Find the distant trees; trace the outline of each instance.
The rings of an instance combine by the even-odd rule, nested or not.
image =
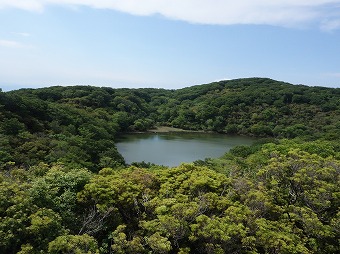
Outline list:
[[[105,166],[124,165],[123,159],[115,150],[114,141],[120,132],[145,131],[157,125],[167,125],[192,130],[212,131],[222,133],[248,135],[260,137],[271,137],[288,138],[303,137],[307,139],[323,138],[330,140],[336,139],[340,136],[339,89],[316,87],[296,86],[268,79],[251,78],[218,82],[176,90],[152,89],[116,89],[85,86],[63,87],[53,87],[37,89],[23,89],[0,94],[0,130],[2,147],[0,152],[3,156],[0,160],[2,168],[8,162],[12,161],[19,165],[29,166],[41,162],[56,163],[61,162],[72,166],[87,167],[94,171],[100,169],[100,165]]]
[[[327,110],[330,110],[338,116],[339,112],[338,91],[331,92],[332,89],[318,87],[294,86],[289,84],[268,79],[238,79],[240,80],[222,81],[218,83],[208,84],[197,87],[182,89],[175,92],[174,96],[180,103],[172,105],[177,108],[177,115],[168,115],[170,123],[178,127],[189,129],[199,129],[259,136],[267,136],[286,137],[290,138],[298,136],[309,136],[317,132],[324,136],[325,132],[322,130],[323,124],[317,123],[334,122]],[[280,132],[274,127],[282,125],[286,127],[304,125],[304,128],[297,130],[289,129],[286,131]]]

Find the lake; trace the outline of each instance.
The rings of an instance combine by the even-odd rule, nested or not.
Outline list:
[[[192,162],[196,160],[203,160],[206,158],[217,158],[221,156],[232,148],[239,145],[249,145],[253,143],[255,139],[247,137],[225,135],[221,134],[201,133],[144,133],[128,134],[121,137],[116,143],[117,148],[129,165],[133,162],[140,162],[144,161],[167,166],[177,166],[183,162]]]

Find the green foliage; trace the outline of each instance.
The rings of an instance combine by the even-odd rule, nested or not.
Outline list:
[[[36,166],[27,171],[17,168],[3,172],[0,183],[1,198],[0,251],[6,253],[100,253],[110,253],[204,253],[339,253],[339,222],[340,190],[338,184],[340,180],[340,162],[333,155],[337,154],[331,142],[322,141],[302,142],[284,140],[276,143],[259,144],[248,148],[237,149],[215,163],[214,159],[208,160],[209,166],[196,166],[192,164],[183,164],[177,168],[152,167],[145,169],[134,167],[123,169],[103,168],[97,175],[82,169],[69,169],[60,165],[49,168],[46,164]],[[217,168],[218,172],[209,168]],[[223,169],[217,167],[229,167]]]
[[[57,238],[49,243],[48,248],[48,253],[51,254],[97,254],[100,252],[99,251],[96,240],[92,237],[88,235],[84,234],[86,235],[66,235],[57,237]]]
[[[81,208],[77,203],[77,193],[82,190],[85,184],[89,182],[91,175],[88,170],[80,169],[75,169],[69,170],[62,166],[53,166],[43,177],[38,177],[32,181],[32,185],[29,191],[31,199],[38,207],[51,209],[56,212],[62,219],[63,225],[74,228],[75,231],[79,226],[79,218],[76,217],[77,210]]]
[[[143,241],[144,239],[138,236],[133,238],[132,240],[127,240],[127,236],[124,232],[124,231],[126,227],[125,225],[119,225],[115,231],[113,232],[111,236],[113,241],[111,248],[114,252],[115,253],[145,253],[145,249],[143,245]]]
[[[30,186],[27,184],[20,184],[5,177],[0,184],[0,252],[5,253],[11,253],[15,250],[20,247],[22,240],[26,238],[28,233],[26,228],[30,223],[29,215],[36,210],[30,201],[29,193],[25,190]]]
[[[53,87],[37,89],[23,89],[1,94],[0,115],[0,134],[4,136],[0,140],[0,144],[4,143],[6,150],[1,147],[0,155],[3,155],[0,161],[2,168],[6,162],[13,161],[26,167],[42,162],[54,163],[61,162],[72,167],[85,167],[97,172],[101,167],[118,167],[125,164],[123,158],[116,152],[112,152],[115,148],[114,140],[119,132],[145,131],[159,124],[183,128],[190,130],[199,130],[233,134],[250,135],[260,137],[299,138],[312,139],[321,138],[329,140],[339,139],[340,134],[339,89],[299,86],[267,79],[251,78],[224,81],[176,90],[152,89],[116,89],[85,86],[63,87]]]
[[[150,89],[116,89],[85,86],[24,89],[0,94],[0,253],[38,254],[43,253],[218,253],[339,253],[340,223],[340,144],[339,89],[298,86],[272,80],[255,78],[224,81],[176,90]],[[116,136],[123,132],[147,130],[159,124],[190,129],[256,136],[267,138],[251,146],[236,147],[219,159],[209,158],[173,168],[168,168],[143,162],[127,166],[115,146]]]
[[[32,239],[32,245],[37,247],[39,249],[44,249],[45,246],[56,237],[64,232],[63,228],[61,224],[61,218],[59,214],[50,209],[42,208],[29,216],[30,221],[30,225],[27,229],[29,234]]]

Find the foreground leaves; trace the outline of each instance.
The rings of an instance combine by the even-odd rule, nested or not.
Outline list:
[[[317,142],[297,143],[290,141],[282,141],[278,144],[268,143],[254,148],[241,148],[217,160],[201,161],[199,166],[192,164],[184,164],[174,168],[151,166],[147,169],[139,168],[134,166],[120,170],[109,168],[102,169],[97,175],[83,169],[70,169],[62,165],[50,167],[42,163],[27,170],[16,168],[1,173],[0,178],[0,253],[180,253],[339,253],[340,191],[340,162],[337,158],[338,153],[330,144],[320,143],[323,148],[321,153]]]

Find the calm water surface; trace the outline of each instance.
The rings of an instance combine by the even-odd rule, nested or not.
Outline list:
[[[167,166],[177,166],[182,162],[192,162],[196,160],[208,158],[216,158],[221,156],[235,146],[240,145],[249,145],[253,143],[254,139],[246,137],[234,136],[219,134],[195,133],[159,133],[151,134],[129,134],[121,137],[121,139],[116,143],[118,150],[129,164],[133,162],[140,162],[144,161]]]

